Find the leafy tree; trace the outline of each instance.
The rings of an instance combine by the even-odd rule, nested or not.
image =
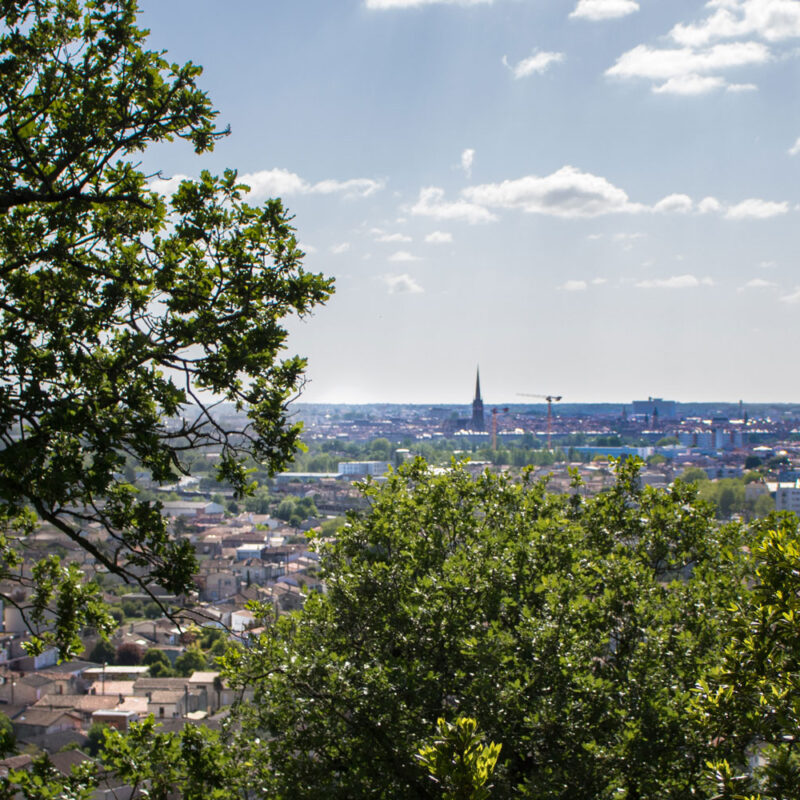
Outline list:
[[[279,619],[245,649],[227,655],[228,681],[254,687],[255,702],[237,708],[242,740],[269,779],[275,797],[439,797],[415,753],[436,718],[471,717],[490,740],[504,744],[493,778],[498,796],[600,800],[615,798],[685,798],[702,796],[706,760],[725,756],[730,750],[713,742],[685,711],[695,684],[720,658],[731,604],[739,595],[744,567],[733,557],[745,542],[740,526],[717,527],[711,506],[697,501],[695,487],[679,482],[668,492],[639,486],[636,461],[619,464],[616,486],[594,498],[548,494],[544,483],[485,474],[475,479],[459,466],[440,476],[418,461],[404,465],[381,487],[365,486],[371,509],[362,517],[351,516],[335,543],[322,547],[322,571],[329,593],[309,596],[302,613]]]
[[[437,737],[419,750],[417,757],[430,773],[432,779],[441,789],[443,800],[487,800],[491,793],[486,785],[496,765],[502,746],[494,743],[485,746],[477,731],[477,722],[473,719],[461,717],[451,724],[440,718],[437,722]]]
[[[16,750],[16,739],[12,722],[6,714],[0,712],[0,758],[5,758]]]
[[[290,219],[278,199],[256,208],[247,204],[234,172],[183,182],[170,199],[158,193],[137,166],[137,154],[149,146],[179,137],[190,142],[198,154],[211,149],[219,136],[212,104],[196,84],[200,67],[170,64],[160,52],[146,49],[146,32],[137,26],[137,0],[10,0],[4,2],[0,46],[0,369],[0,577],[13,579],[23,558],[21,535],[42,519],[88,551],[100,567],[148,590],[153,582],[176,594],[189,590],[195,562],[189,543],[170,539],[157,503],[140,499],[123,471],[132,459],[160,482],[173,482],[185,469],[181,460],[188,449],[209,445],[219,450],[218,477],[241,495],[250,489],[245,461],[250,455],[273,471],[285,463],[295,448],[300,426],[287,424],[287,402],[300,383],[305,361],[296,357],[279,360],[286,338],[282,318],[295,313],[303,315],[331,295],[332,281],[304,271]],[[105,631],[112,625],[95,584],[86,581],[75,565],[51,556],[33,566],[27,618],[33,627],[48,628],[48,607],[56,608],[55,626],[38,643],[55,642],[64,657],[79,650],[78,632],[86,623]],[[217,424],[215,400],[227,400],[250,417],[243,430]],[[83,535],[92,522],[101,524],[110,539],[103,545]],[[167,417],[183,421],[167,427]]]
[[[613,446],[615,447],[622,446],[623,442],[619,435],[615,434],[610,434],[612,435],[597,436],[594,443],[597,446]]]
[[[142,647],[135,643],[129,642],[119,646],[116,651],[116,664],[123,666],[135,666],[141,664],[143,656],[143,652]]]
[[[175,662],[174,668],[177,674],[181,676],[187,677],[196,671],[202,671],[208,669],[208,662],[206,657],[202,651],[197,647],[193,646],[186,649],[182,654],[178,656]]]
[[[132,724],[130,732],[126,735],[114,730],[108,732],[103,753],[104,765],[124,783],[133,788],[133,797],[141,793],[153,800],[171,800],[177,796],[186,800],[228,800],[234,797],[260,797],[259,787],[251,769],[239,761],[241,756],[247,756],[246,747],[238,755],[226,748],[220,732],[188,725],[179,733],[162,733],[151,715],[146,721]],[[244,785],[245,780],[249,789],[239,793],[232,787]]]
[[[341,517],[333,517],[335,518],[323,520],[321,527],[320,534],[321,538],[334,536],[345,522],[345,518]]]
[[[268,486],[259,486],[252,495],[245,498],[244,503],[245,510],[252,513],[261,514],[269,514],[273,499],[269,492]]]
[[[156,664],[160,664],[167,668],[171,668],[171,663],[168,656],[161,650],[150,648],[144,654],[141,661],[142,665],[151,666]]]
[[[728,519],[735,512],[743,512],[748,509],[745,496],[744,480],[740,478],[727,478],[713,481],[706,481],[700,482],[699,487],[700,496],[716,505],[718,514],[721,519]]]
[[[92,756],[97,756],[105,743],[106,732],[110,730],[109,726],[95,721],[90,727],[87,734],[88,738],[86,746],[86,752]]]
[[[156,678],[175,677],[175,673],[173,669],[162,662],[158,661],[150,665],[148,673],[151,678]]]
[[[722,659],[701,682],[695,701],[696,712],[707,728],[709,736],[733,746],[735,757],[730,759],[739,773],[750,772],[750,781],[740,781],[740,787],[755,791],[764,799],[782,800],[799,796],[800,756],[796,750],[800,728],[800,638],[797,633],[800,616],[800,530],[797,517],[792,514],[774,514],[756,526],[758,537],[752,548],[752,580],[733,605],[734,613],[728,629],[728,642]],[[713,759],[712,769],[724,778],[731,770],[727,759]],[[763,763],[753,772],[747,769],[748,762],[757,757]]]
[[[372,460],[377,460],[390,461],[392,454],[392,446],[388,439],[383,437],[372,440],[369,446],[369,455]]]
[[[759,496],[756,500],[754,509],[754,513],[756,517],[762,518],[767,516],[775,510],[775,502],[771,495],[766,493]]]
[[[67,800],[90,800],[97,785],[97,765],[90,761],[73,765],[68,775],[64,774],[52,764],[47,754],[42,754],[36,757],[29,768],[17,770],[8,770],[8,774],[0,778],[0,799],[5,800],[53,800],[57,798]]]
[[[683,471],[680,477],[684,483],[709,481],[706,471],[698,467],[690,467]]]
[[[90,652],[88,656],[90,661],[98,663],[114,663],[117,652],[115,647],[108,640],[100,639]]]
[[[309,517],[315,517],[318,513],[314,499],[312,497],[300,498],[293,496],[289,496],[280,502],[275,512],[275,516],[280,519],[290,523],[293,527],[298,527],[303,520]]]
[[[198,643],[200,648],[203,652],[214,656],[221,655],[226,651],[229,639],[226,632],[219,628],[205,627],[201,631],[200,639]]]

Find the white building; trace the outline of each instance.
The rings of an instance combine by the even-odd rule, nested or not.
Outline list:
[[[792,511],[800,516],[800,479],[792,483],[781,483],[777,485],[775,495],[777,511]]]
[[[384,475],[388,471],[390,464],[385,461],[353,461],[349,462],[338,462],[338,468],[339,474],[352,477],[365,476],[369,475],[375,477]]]

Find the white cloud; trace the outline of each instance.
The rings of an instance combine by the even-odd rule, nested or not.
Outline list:
[[[721,208],[720,202],[715,198],[711,196],[707,196],[700,201],[697,206],[697,210],[702,214],[710,213],[719,211]]]
[[[613,235],[613,240],[619,242],[628,242],[639,239],[645,238],[645,234],[640,232],[629,233],[621,232]]]
[[[163,195],[172,195],[178,188],[181,182],[185,180],[190,180],[189,176],[181,174],[177,174],[172,177],[167,179],[163,178],[157,178],[150,181],[148,185],[149,189]]]
[[[343,181],[328,179],[317,182],[310,187],[309,192],[315,194],[325,194],[342,193],[349,196],[353,196],[368,197],[383,188],[383,182],[364,178],[356,178]]]
[[[512,73],[515,79],[518,79],[529,76],[535,73],[540,74],[546,71],[551,64],[560,62],[564,60],[564,53],[541,51],[533,53],[531,56],[520,61],[515,65],[510,64],[506,56],[503,56],[502,62]]]
[[[587,286],[586,281],[582,280],[567,280],[565,283],[558,287],[558,288],[562,290],[571,292],[578,291],[582,291],[586,290]]]
[[[478,184],[464,188],[458,200],[450,201],[444,200],[444,189],[430,186],[421,190],[417,201],[410,209],[412,213],[443,220],[461,220],[472,224],[497,220],[496,212],[501,209],[517,209],[525,212],[565,218],[587,218],[619,213],[630,214],[656,213],[663,214],[721,214],[730,219],[764,219],[790,212],[790,203],[753,198],[725,207],[714,196],[706,196],[696,204],[686,193],[671,193],[651,206],[631,200],[625,191],[605,178],[567,165],[546,176],[529,175],[496,183]],[[629,248],[633,240],[644,237],[642,233],[607,234],[608,238]],[[437,231],[424,238],[428,243],[441,243],[453,241],[450,235]],[[604,238],[602,232],[587,235],[592,240]]]
[[[695,74],[689,74],[671,78],[662,84],[657,86],[653,87],[653,92],[659,94],[672,94],[689,96],[703,94],[725,86],[725,82],[720,76],[703,76]]]
[[[323,195],[340,194],[351,196],[368,197],[383,188],[383,182],[365,178],[343,180],[326,179],[315,183],[310,183],[295,173],[279,168],[270,170],[264,170],[239,176],[239,180],[250,187],[249,198],[256,198],[303,194],[319,194]]]
[[[581,18],[596,21],[622,17],[639,10],[639,4],[633,0],[579,0],[577,7],[569,14],[570,18]]]
[[[308,254],[312,254],[317,252],[317,248],[310,244],[302,242],[298,242],[298,246],[304,253]]]
[[[547,177],[529,176],[500,183],[479,185],[465,189],[463,194],[473,205],[506,208],[518,208],[531,213],[540,213],[563,217],[590,217],[610,213],[634,213],[644,210],[643,206],[631,202],[625,192],[602,177],[583,172],[571,166],[565,166]]]
[[[594,285],[602,285],[606,283],[607,283],[607,278],[598,277],[593,279],[591,282]]]
[[[712,0],[705,5],[714,11],[698,24],[676,24],[670,32],[671,37],[679,43],[691,46],[703,46],[714,40],[754,36],[773,42],[800,37],[800,3],[795,0]]]
[[[738,83],[736,84],[728,84],[725,88],[726,91],[732,93],[742,93],[746,92],[757,91],[758,88],[756,84],[750,83]]]
[[[770,58],[769,50],[765,45],[755,42],[736,42],[716,45],[704,51],[696,51],[687,47],[675,49],[656,49],[643,45],[638,45],[620,56],[614,66],[607,70],[606,75],[622,77],[642,77],[661,80],[695,74],[701,74],[728,68],[763,63]]]
[[[395,262],[410,262],[419,260],[418,257],[406,251],[397,251],[389,257],[389,260]]]
[[[664,279],[652,279],[640,281],[635,284],[637,288],[652,289],[674,289],[695,288],[701,286],[713,286],[713,281],[708,277],[700,279],[693,275],[689,274],[674,276]]]
[[[479,205],[462,200],[448,202],[444,200],[444,190],[438,187],[426,187],[421,189],[417,201],[410,209],[411,213],[436,219],[443,220],[463,221],[471,224],[475,224],[496,221],[497,217],[485,208]]]
[[[350,244],[347,242],[343,242],[335,244],[330,247],[330,252],[336,255],[342,254],[346,252],[350,249]]]
[[[654,211],[661,213],[687,213],[691,211],[693,207],[693,203],[691,199],[688,195],[675,193],[667,196],[654,205]]]
[[[659,93],[696,95],[727,86],[728,82],[718,73],[728,69],[762,64],[771,59],[771,53],[763,43],[750,41],[722,43],[700,50],[690,47],[668,48],[653,48],[646,45],[639,45],[621,55],[613,66],[606,71],[607,76],[625,78],[644,78],[658,83],[653,90]],[[745,84],[730,84],[741,89]]]
[[[614,242],[620,243],[624,250],[632,250],[635,241],[640,239],[645,238],[645,234],[637,232],[638,233],[620,233],[614,234],[612,238]]]
[[[375,231],[376,235],[375,242],[389,243],[412,242],[412,237],[398,232],[394,233],[386,233]]]
[[[800,138],[799,136],[793,145],[788,151],[789,155],[794,156],[800,153]]]
[[[461,167],[467,176],[471,176],[472,168],[475,156],[475,149],[467,148],[461,153]]]
[[[788,202],[783,202],[769,201],[757,198],[749,198],[733,206],[729,207],[725,214],[726,218],[731,219],[765,219],[787,213],[789,210],[789,206]]]
[[[780,300],[785,303],[792,304],[800,303],[800,287],[797,287],[793,293],[781,297]]]
[[[766,280],[759,278],[749,280],[741,289],[758,289],[771,288],[777,286],[774,282]]]
[[[454,240],[452,234],[448,232],[438,231],[433,231],[425,237],[425,242],[432,244],[443,244],[450,243]]]
[[[401,274],[385,274],[383,278],[390,294],[399,293],[421,293],[425,291],[416,281],[416,280],[406,273]]]

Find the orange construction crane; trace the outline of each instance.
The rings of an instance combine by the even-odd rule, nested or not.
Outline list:
[[[551,395],[522,393],[518,393],[519,396],[523,396],[543,399],[548,403],[547,420],[547,449],[551,451],[552,404],[554,402],[561,401],[562,397],[561,395]]]
[[[496,452],[497,446],[497,416],[500,411],[504,413],[508,413],[509,409],[508,407],[505,407],[501,409],[496,408],[492,408],[491,412],[492,414],[492,450]]]

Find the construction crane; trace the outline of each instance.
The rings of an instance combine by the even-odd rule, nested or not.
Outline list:
[[[508,413],[509,409],[508,407],[505,407],[501,409],[496,408],[492,408],[491,412],[492,414],[492,450],[496,452],[497,446],[497,416],[500,411],[504,413]]]
[[[523,396],[544,399],[547,403],[548,407],[547,416],[547,445],[548,451],[552,449],[551,446],[552,409],[552,403],[555,402],[561,401],[562,397],[561,395],[549,395],[525,393],[518,393],[519,396]]]

